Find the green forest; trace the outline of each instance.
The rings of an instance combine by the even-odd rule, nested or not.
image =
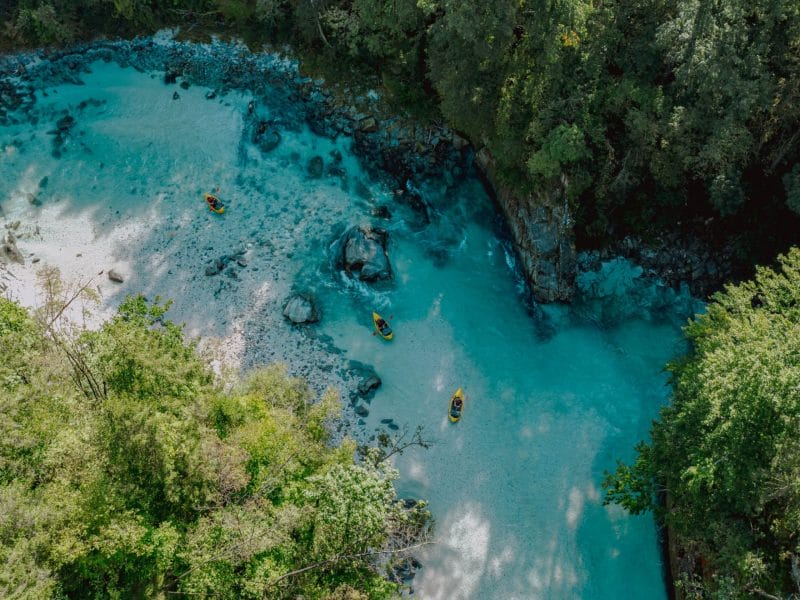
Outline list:
[[[618,503],[635,514],[651,510],[678,535],[679,560],[683,568],[676,583],[687,599],[795,598],[800,588],[800,383],[800,249],[781,257],[779,269],[760,268],[754,280],[728,286],[714,297],[706,313],[692,321],[685,330],[693,348],[691,354],[669,366],[673,387],[672,404],[662,409],[660,419],[652,426],[650,443],[640,442],[634,464],[621,464],[606,480],[606,502]]]
[[[480,2],[472,0],[66,0],[15,0],[0,7],[0,18],[6,23],[0,37],[3,47],[64,43],[101,34],[130,35],[168,25],[241,36],[256,42],[287,42],[316,61],[352,65],[351,79],[365,72],[381,80],[385,91],[432,118],[441,118],[468,137],[476,148],[488,147],[497,163],[499,178],[517,189],[537,193],[557,189],[572,206],[579,245],[591,248],[634,232],[646,238],[676,224],[703,232],[712,244],[732,243],[744,264],[768,263],[788,247],[800,213],[800,7],[795,0],[561,0]]]
[[[393,485],[397,473],[384,462],[392,445],[367,451],[357,464],[353,442],[329,445],[330,419],[335,419],[340,402],[332,392],[316,400],[302,381],[288,377],[279,366],[253,372],[244,380],[222,385],[184,337],[181,328],[164,318],[166,306],[136,297],[123,302],[116,316],[97,331],[85,331],[62,324],[61,306],[50,303],[32,315],[11,301],[0,299],[0,473],[0,596],[5,598],[134,597],[294,598],[352,600],[390,597],[398,586],[385,578],[401,549],[424,543],[431,521],[424,504],[398,501]]]

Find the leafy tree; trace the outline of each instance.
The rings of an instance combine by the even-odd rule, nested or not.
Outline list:
[[[754,280],[730,286],[715,296],[707,311],[688,325],[685,333],[694,346],[691,355],[670,366],[674,390],[672,406],[665,407],[651,431],[652,443],[640,443],[634,465],[621,464],[606,480],[606,501],[618,503],[635,513],[651,509],[678,534],[683,551],[696,561],[697,573],[689,572],[685,584],[703,597],[743,598],[767,594],[782,596],[796,591],[798,584],[798,509],[800,505],[800,420],[800,266],[800,250],[794,249],[780,259],[780,271],[760,267]],[[714,574],[714,578],[702,577],[698,568],[702,560]],[[665,506],[660,502],[665,493],[669,497]]]
[[[491,131],[504,72],[505,53],[513,35],[515,9],[510,2],[487,3],[483,2],[443,0],[426,4],[428,12],[439,17],[429,26],[427,51],[429,75],[440,97],[443,114],[458,128],[479,140]]]
[[[429,516],[423,504],[410,510],[397,500],[392,483],[397,474],[378,459],[355,465],[352,441],[330,448],[326,423],[335,416],[339,402],[332,392],[315,402],[307,386],[278,367],[254,372],[231,391],[223,391],[182,334],[181,328],[166,319],[167,305],[149,304],[140,297],[124,301],[116,316],[96,331],[71,333],[70,327],[57,328],[51,315],[62,315],[53,299],[36,320],[10,301],[0,300],[0,342],[7,358],[0,367],[0,594],[5,597],[151,597],[170,593],[222,597],[388,598],[397,588],[382,576],[378,556],[400,553],[426,535]]]

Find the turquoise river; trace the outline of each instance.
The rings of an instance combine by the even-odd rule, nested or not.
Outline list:
[[[664,364],[683,350],[680,328],[699,305],[688,297],[643,278],[638,268],[619,259],[579,278],[581,292],[573,305],[534,306],[528,300],[496,208],[476,178],[421,182],[420,189],[433,211],[430,223],[423,223],[353,155],[348,136],[332,140],[316,136],[303,123],[284,127],[278,147],[263,153],[245,135],[251,94],[241,89],[209,98],[210,87],[167,85],[162,75],[97,61],[79,85],[59,84],[36,91],[36,102],[24,118],[0,128],[0,217],[6,225],[19,220],[16,231],[26,265],[10,265],[3,278],[8,294],[35,305],[34,273],[42,264],[58,265],[67,281],[85,281],[102,269],[115,268],[125,280],[120,284],[97,278],[104,313],[131,292],[173,298],[172,318],[203,339],[207,353],[248,367],[278,361],[286,362],[291,372],[308,377],[316,387],[345,385],[348,360],[371,365],[383,381],[360,422],[344,393],[348,432],[363,439],[386,429],[386,420],[412,430],[421,424],[430,449],[412,448],[397,458],[399,496],[428,499],[436,524],[436,542],[417,553],[422,566],[412,583],[415,597],[431,600],[667,598],[659,544],[652,516],[632,517],[602,502],[601,477],[620,458],[628,460],[668,395]],[[393,281],[375,286],[353,281],[335,268],[331,255],[337,238],[349,226],[370,223],[387,229]],[[321,322],[303,328],[289,324],[281,314],[286,297],[297,290],[311,294],[321,309]],[[449,396],[460,386],[467,394],[463,420],[453,425],[445,418]],[[372,335],[371,310],[390,316],[396,335],[390,343]],[[220,217],[207,211],[201,193],[218,187],[228,210]],[[267,95],[254,98],[260,116],[279,122],[282,117]],[[206,275],[205,268],[222,254],[237,257],[223,273]],[[320,178],[309,175],[308,160],[319,155],[327,169]],[[75,119],[68,132],[58,135],[56,125],[67,114]],[[391,219],[374,217],[381,205],[389,208]]]

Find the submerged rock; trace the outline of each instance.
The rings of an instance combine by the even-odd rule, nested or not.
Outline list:
[[[324,170],[324,162],[321,156],[315,156],[308,160],[307,167],[307,171],[310,177],[317,179],[322,177]]]
[[[296,294],[288,299],[284,307],[283,314],[288,320],[295,324],[313,323],[319,321],[319,313],[315,306],[313,301],[310,296],[303,294]]]
[[[181,75],[180,71],[174,68],[170,67],[165,71],[164,78],[164,84],[172,84],[176,83],[177,78]]]
[[[364,396],[372,395],[377,388],[381,386],[382,382],[380,378],[376,374],[372,374],[361,381],[358,385],[358,393]]]
[[[385,230],[368,225],[351,227],[342,237],[341,252],[337,262],[339,267],[344,269],[347,273],[361,280],[370,282],[389,279],[393,276],[386,249],[388,235]]]
[[[226,265],[225,257],[221,257],[223,258],[216,259],[209,265],[205,269],[205,276],[213,276],[223,271]]]
[[[24,92],[9,81],[4,80],[0,82],[0,117],[4,117],[6,113],[17,109],[23,104]]]
[[[67,114],[56,122],[56,134],[66,134],[75,124],[75,119],[72,115]]]
[[[374,217],[390,220],[392,215],[389,208],[385,205],[380,205],[372,208],[371,213]]]
[[[204,274],[207,276],[213,276],[218,274],[218,273],[222,270],[218,268],[216,264],[211,264],[213,265],[208,265],[205,269]]]
[[[70,133],[76,122],[74,116],[67,114],[56,122],[56,128],[47,133],[53,136],[54,134],[52,155],[56,158],[60,158],[62,149]]]
[[[395,190],[394,195],[397,202],[404,204],[410,208],[413,212],[419,225],[427,225],[431,223],[431,218],[435,211],[428,201],[423,195],[420,189],[409,179],[404,184],[404,188]]]
[[[279,132],[266,121],[260,121],[254,130],[252,140],[255,145],[264,153],[268,153],[275,149],[280,143],[282,138]]]

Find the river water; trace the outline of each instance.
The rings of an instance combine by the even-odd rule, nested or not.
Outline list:
[[[628,459],[667,396],[663,364],[682,350],[679,327],[699,306],[686,295],[643,280],[639,269],[623,261],[608,262],[600,272],[581,275],[582,292],[573,306],[533,307],[527,299],[510,246],[490,200],[474,176],[449,186],[442,180],[419,184],[432,213],[429,224],[368,173],[351,152],[349,138],[322,139],[301,123],[288,123],[277,148],[265,154],[250,143],[246,133],[250,95],[245,90],[209,97],[210,87],[166,85],[162,75],[97,62],[80,85],[58,85],[38,91],[36,104],[19,122],[0,128],[0,206],[5,224],[20,220],[16,235],[27,264],[10,266],[3,279],[11,295],[35,305],[34,272],[42,264],[58,265],[67,281],[86,281],[101,269],[115,268],[126,280],[121,284],[95,279],[105,307],[113,307],[128,293],[174,298],[172,318],[186,323],[188,332],[216,342],[207,347],[246,366],[281,361],[316,384],[345,385],[342,365],[351,360],[373,366],[383,383],[367,407],[369,415],[359,422],[344,397],[351,433],[363,439],[387,429],[386,420],[410,431],[421,425],[430,449],[411,449],[398,458],[400,496],[427,499],[436,521],[436,542],[418,554],[422,567],[412,584],[417,597],[433,600],[456,599],[665,598],[664,581],[655,527],[651,516],[631,517],[615,507],[603,507],[600,480],[617,458]],[[348,226],[370,223],[387,229],[394,281],[375,286],[353,281],[335,268],[331,259],[336,239]],[[280,314],[285,300],[294,290],[312,294],[321,308],[322,322],[304,329],[289,325]],[[390,316],[396,338],[389,343],[372,334],[371,310]],[[449,398],[458,386],[466,395],[463,420],[453,425],[445,417]],[[202,192],[217,188],[227,207],[225,215],[211,215],[203,203]],[[281,120],[268,95],[255,98],[258,116]],[[205,269],[219,256],[233,256],[222,273],[206,276]],[[327,169],[319,179],[309,174],[308,160],[319,155]],[[56,124],[68,114],[76,121],[59,135]],[[391,220],[372,216],[378,206],[387,206]]]

